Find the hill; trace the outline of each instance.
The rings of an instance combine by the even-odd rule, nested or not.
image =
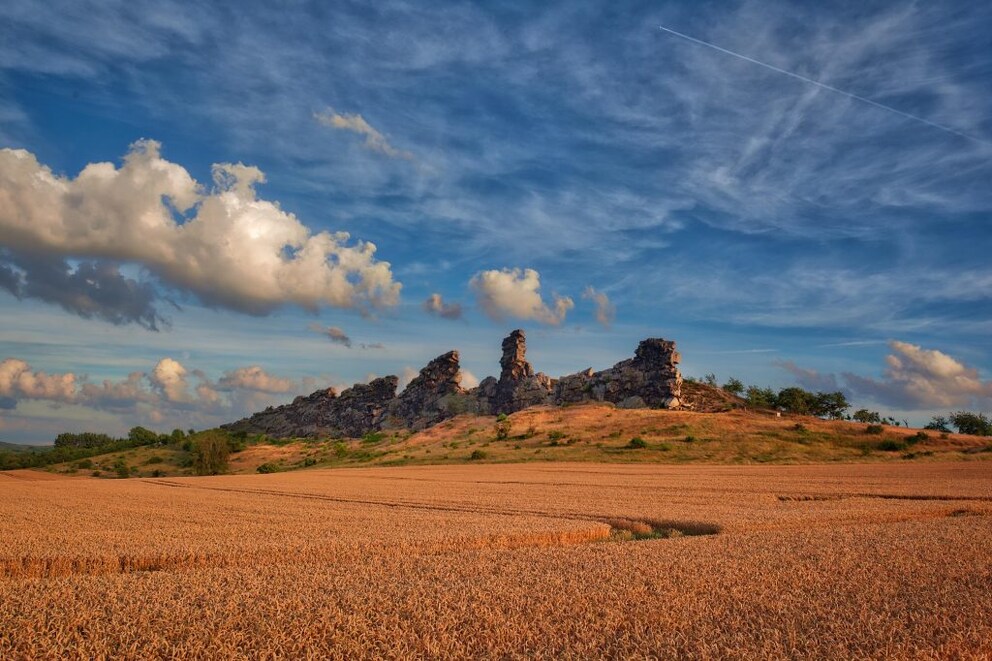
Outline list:
[[[37,446],[4,442],[0,441],[0,451],[17,452],[27,452],[39,449],[42,446]]]
[[[502,422],[495,416],[461,415],[416,433],[404,430],[370,433],[361,438],[275,439],[261,435],[251,436],[217,430],[200,433],[182,443],[135,448],[50,467],[54,471],[77,475],[116,476],[122,464],[133,477],[193,475],[190,447],[207,436],[226,438],[236,449],[229,459],[229,473],[275,472],[313,467],[554,461],[627,463],[790,464],[841,462],[932,461],[992,459],[992,438],[886,426],[879,434],[868,434],[866,424],[738,409],[718,413],[648,409],[622,409],[605,403],[587,403],[565,407],[535,406],[507,416]]]

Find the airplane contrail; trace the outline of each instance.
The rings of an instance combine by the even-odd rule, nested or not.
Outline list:
[[[988,142],[956,130],[952,128],[897,109],[870,99],[832,86],[821,82],[721,47],[717,45],[662,26],[658,26],[661,30],[686,40],[712,49],[798,80],[865,103],[881,109],[963,138],[988,145]]]

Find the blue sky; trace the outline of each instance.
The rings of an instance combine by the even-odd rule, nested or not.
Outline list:
[[[464,367],[477,379],[498,371],[499,339],[514,327],[526,328],[534,366],[554,376],[621,361],[646,336],[676,339],[686,375],[736,376],[751,384],[845,390],[855,403],[922,423],[935,411],[992,409],[992,229],[992,6],[977,2],[768,2],[360,3],[11,2],[0,7],[0,295],[0,440],[42,442],[69,428],[119,432],[136,423],[164,429],[215,424],[329,383],[340,386],[386,373],[407,374],[451,347],[461,350]],[[837,93],[658,29],[659,25],[847,93]]]

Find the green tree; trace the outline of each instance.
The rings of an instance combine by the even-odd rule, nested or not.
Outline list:
[[[863,423],[881,423],[881,416],[877,411],[873,411],[863,408],[856,411],[853,415],[853,420]]]
[[[128,434],[128,440],[137,445],[148,445],[156,443],[159,441],[159,434],[140,426],[136,426],[131,429]]]
[[[197,475],[215,475],[223,473],[227,470],[230,447],[226,438],[215,433],[206,433],[197,438],[192,447],[192,463],[194,471]]]
[[[934,415],[929,422],[925,425],[925,429],[943,432],[950,432],[951,430],[949,426],[950,422],[947,417],[936,415]]]
[[[992,422],[982,413],[973,413],[965,411],[959,411],[950,414],[950,421],[957,429],[959,433],[982,436],[987,436],[992,435]]]
[[[713,373],[709,373],[704,376],[704,383],[712,387],[718,387],[716,375]]]
[[[756,386],[748,386],[746,393],[745,398],[748,405],[757,408],[772,408],[776,406],[777,400],[775,392],[770,388],[760,388]]]
[[[500,413],[497,418],[494,428],[496,440],[507,440],[510,435],[512,424],[508,417],[505,413]]]
[[[740,396],[744,392],[745,388],[744,384],[739,380],[733,377],[730,377],[721,389],[732,394]]]

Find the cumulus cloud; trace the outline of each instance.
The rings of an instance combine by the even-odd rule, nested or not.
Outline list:
[[[35,371],[23,360],[8,358],[0,362],[0,396],[15,399],[43,399],[58,402],[72,403],[76,398],[76,376],[71,373],[50,375],[40,371]]]
[[[398,150],[390,144],[384,135],[373,127],[359,114],[340,114],[329,108],[325,113],[314,113],[314,118],[321,124],[339,130],[346,130],[364,136],[365,140],[364,146],[369,150],[389,157],[407,160],[413,160],[413,154],[407,151]]]
[[[992,406],[992,381],[982,381],[977,370],[938,350],[925,349],[917,345],[893,340],[889,345],[893,352],[885,358],[887,366],[880,380],[848,373],[844,374],[845,381],[855,393],[883,403],[907,409],[920,408],[943,408],[976,406],[983,409]]]
[[[258,365],[240,368],[226,372],[218,382],[220,389],[231,390],[241,389],[272,393],[284,393],[291,392],[294,388],[294,384],[291,379],[272,376]]]
[[[227,370],[215,383],[201,370],[188,368],[177,360],[167,357],[162,359],[148,372],[131,372],[125,379],[90,382],[86,376],[73,373],[49,374],[34,370],[26,361],[9,358],[0,363],[0,409],[14,409],[21,400],[45,404],[70,404],[87,409],[115,414],[132,424],[170,425],[183,427],[221,424],[262,409],[291,395],[307,393],[317,388],[312,378],[295,380],[270,374],[258,365]]]
[[[507,317],[532,320],[551,325],[558,325],[563,322],[568,311],[574,307],[574,301],[569,297],[553,296],[553,302],[550,306],[543,301],[540,291],[540,277],[537,271],[532,269],[506,268],[500,270],[489,270],[478,273],[470,281],[470,287],[475,291],[479,305],[493,320],[500,321]]]
[[[611,302],[607,294],[597,290],[591,286],[587,286],[582,295],[582,299],[594,301],[595,307],[595,315],[597,322],[606,328],[611,327],[616,315],[616,307]]]
[[[123,275],[116,264],[104,261],[81,262],[74,269],[62,258],[43,255],[30,255],[0,252],[0,288],[5,289],[18,299],[33,298],[58,305],[67,311],[84,318],[96,318],[118,325],[134,323],[151,330],[158,330],[160,325],[168,325],[168,321],[161,316],[155,306],[157,293],[150,283],[138,281]]]
[[[459,319],[462,315],[462,306],[458,303],[445,303],[440,293],[433,293],[424,301],[423,306],[424,310],[429,314],[446,319]]]
[[[351,242],[348,233],[312,232],[292,214],[282,210],[277,202],[259,199],[253,187],[266,179],[259,169],[241,164],[213,165],[214,188],[206,190],[181,166],[161,158],[159,142],[143,139],[132,145],[120,168],[111,163],[90,163],[74,178],[57,175],[27,150],[0,148],[0,243],[15,253],[32,253],[60,257],[96,258],[139,263],[169,286],[195,294],[206,303],[252,314],[265,314],[282,305],[295,304],[312,311],[322,306],[365,309],[397,304],[401,285],[393,280],[389,263],[375,260],[376,245],[368,242]],[[9,283],[12,271],[7,267],[0,279]]]
[[[351,349],[352,342],[350,338],[343,329],[335,326],[329,326],[325,327],[319,324],[312,324],[308,327],[313,331],[330,338],[331,343],[340,344]]]
[[[158,388],[169,402],[186,402],[190,400],[190,396],[186,377],[187,371],[183,365],[174,359],[166,357],[160,360],[151,373],[150,379],[154,386]]]

